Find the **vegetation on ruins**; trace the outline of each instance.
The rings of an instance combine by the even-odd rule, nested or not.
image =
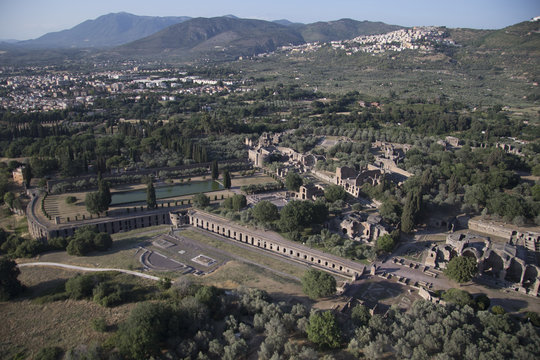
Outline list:
[[[289,172],[286,177],[285,180],[285,185],[289,191],[298,191],[303,182],[302,177],[298,174],[294,172]]]
[[[379,237],[376,241],[376,246],[377,250],[380,250],[387,253],[393,252],[392,251],[395,245],[395,241],[393,236],[389,234],[385,234],[385,235]]]
[[[198,193],[200,194],[196,194],[193,198],[193,202],[194,206],[200,208],[204,208],[210,205],[210,198],[204,194],[202,193]]]
[[[308,295],[312,299],[317,299],[322,297],[326,297],[332,295],[336,292],[336,281],[334,277],[330,274],[326,272],[320,270],[314,269],[309,269],[302,278],[302,286],[304,293]]]
[[[92,214],[100,214],[108,210],[110,204],[112,199],[110,189],[108,182],[103,180],[99,174],[98,179],[98,192],[88,192],[85,198],[85,203],[87,211]]]
[[[222,205],[224,208],[231,209],[235,211],[239,211],[247,206],[247,200],[244,194],[234,194],[233,196],[228,198],[224,200]]]
[[[49,240],[49,246],[54,248],[65,249],[69,255],[84,256],[93,251],[107,251],[112,245],[112,239],[110,235],[106,233],[99,233],[95,228],[89,226],[83,227],[76,230],[73,236],[65,239],[59,238]]]
[[[470,257],[466,256],[456,256],[449,261],[446,268],[444,272],[448,277],[460,283],[471,281],[477,272],[477,266],[475,258]]]
[[[259,202],[253,207],[252,214],[254,218],[258,221],[262,223],[270,223],[274,221],[279,219],[279,212],[277,206],[266,200],[264,200]]]
[[[334,185],[328,185],[330,186],[326,187],[324,191],[324,195],[327,201],[332,203],[339,200],[345,200],[346,196],[346,192],[342,186]]]

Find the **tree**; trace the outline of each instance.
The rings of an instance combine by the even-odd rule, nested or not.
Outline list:
[[[247,201],[245,196],[241,194],[235,194],[232,198],[232,209],[236,211],[238,211],[246,207],[247,205]]]
[[[203,208],[209,206],[210,204],[210,198],[208,197],[203,193],[197,193],[193,198],[193,202],[195,207],[199,208]]]
[[[482,311],[484,310],[488,310],[490,305],[490,300],[488,296],[484,294],[479,294],[475,299],[476,307],[477,309]]]
[[[150,303],[146,302],[140,304],[131,312],[129,317],[125,323],[120,326],[117,335],[117,345],[121,353],[128,358],[138,360],[148,359],[153,357],[157,357],[160,353],[160,343],[165,339],[171,318],[171,312],[165,305],[158,303]]]
[[[147,186],[147,207],[150,209],[155,209],[157,206],[155,189],[152,181],[149,181],[148,185]]]
[[[102,211],[106,211],[111,203],[112,199],[109,183],[101,179],[100,175],[99,177],[98,184],[98,191],[100,198],[101,206],[105,209]]]
[[[313,222],[313,203],[310,201],[305,201],[293,200],[288,203],[281,209],[280,214],[280,222],[279,224],[281,229],[286,232],[290,232],[309,225]]]
[[[386,234],[384,235],[379,237],[376,241],[376,245],[377,249],[387,253],[390,253],[393,249],[395,245],[395,243],[393,238],[390,234]]]
[[[85,198],[85,203],[87,211],[93,214],[100,214],[108,209],[112,199],[109,186],[107,182],[103,181],[100,174],[98,176],[98,191],[88,193]]]
[[[16,263],[12,260],[5,257],[0,257],[0,301],[5,301],[10,299],[22,292],[24,288],[18,279],[18,275],[21,273]]]
[[[503,307],[499,305],[496,305],[491,308],[491,312],[496,315],[504,315],[506,312]]]
[[[367,307],[363,305],[359,304],[352,309],[351,316],[351,318],[353,322],[356,326],[363,326],[368,324],[371,317],[371,316]]]
[[[459,283],[467,282],[472,280],[477,271],[476,261],[474,258],[465,256],[458,256],[451,259],[448,263],[447,267],[444,272],[450,278]]]
[[[309,319],[309,324],[307,329],[308,339],[321,348],[337,348],[340,346],[341,336],[341,332],[339,328],[335,317],[330,310],[318,313],[312,313]]]
[[[467,292],[463,290],[459,289],[452,288],[445,291],[442,295],[443,300],[447,301],[447,302],[456,304],[462,306],[468,305],[472,307],[474,305],[474,301],[471,295]]]
[[[98,214],[102,212],[101,204],[100,199],[98,192],[91,192],[86,195],[85,199],[85,203],[87,211],[92,214]]]
[[[288,190],[298,192],[299,188],[303,183],[302,177],[298,174],[293,172],[289,172],[286,177],[285,184]]]
[[[26,164],[23,168],[22,170],[23,180],[26,187],[28,188],[30,185],[31,180],[33,176],[30,164]]]
[[[223,185],[226,189],[230,189],[231,187],[231,178],[230,173],[228,170],[224,170],[222,175],[223,177]]]
[[[328,273],[319,270],[313,269],[309,269],[304,275],[302,279],[302,285],[304,293],[312,299],[317,299],[323,297],[330,296],[336,292],[336,281],[334,277]]]
[[[415,224],[415,218],[416,210],[414,198],[413,193],[408,193],[405,204],[402,211],[401,220],[401,230],[406,233],[410,233],[413,229]]]
[[[219,176],[219,169],[217,160],[213,160],[212,162],[211,169],[212,179],[217,180]]]
[[[113,243],[111,236],[107,233],[101,232],[103,233],[100,233],[96,234],[93,240],[93,246],[96,250],[100,251],[104,251],[108,249],[112,246],[112,241]]]
[[[330,202],[334,202],[338,200],[345,200],[346,196],[346,192],[345,192],[344,188],[338,185],[330,185],[325,189],[324,193],[326,200]]]
[[[263,223],[268,223],[276,220],[279,218],[279,214],[277,206],[270,202],[265,200],[263,200],[256,204],[252,210],[252,214],[255,219]]]
[[[11,192],[10,193],[9,191],[4,194],[4,198],[3,199],[5,203],[9,208],[13,208],[13,204],[15,199],[15,195]]]

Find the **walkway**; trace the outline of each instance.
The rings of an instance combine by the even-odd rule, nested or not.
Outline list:
[[[152,280],[158,281],[161,279],[158,277],[134,271],[121,269],[109,268],[92,268],[66,264],[51,262],[33,262],[31,263],[23,263],[16,265],[19,267],[41,266],[50,267],[57,267],[75,270],[85,271],[92,272],[102,272],[113,271],[120,272],[140,277]]]

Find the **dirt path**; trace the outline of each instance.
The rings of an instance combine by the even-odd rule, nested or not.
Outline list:
[[[156,281],[161,279],[158,277],[134,271],[121,269],[109,268],[96,268],[84,267],[52,262],[33,262],[31,263],[26,263],[18,264],[18,267],[36,266],[40,266],[57,267],[75,270],[94,272],[98,272],[115,271],[124,273]]]

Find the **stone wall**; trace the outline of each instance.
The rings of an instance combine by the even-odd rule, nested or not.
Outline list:
[[[339,273],[350,276],[360,276],[364,271],[364,265],[329,254],[324,253],[284,239],[275,233],[257,231],[232,223],[226,219],[220,218],[214,215],[198,211],[191,211],[188,215],[190,224],[198,228],[206,230],[236,241],[253,246],[264,251],[269,251],[322,269]]]

